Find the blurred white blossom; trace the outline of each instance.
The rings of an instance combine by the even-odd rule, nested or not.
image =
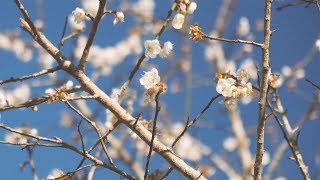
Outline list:
[[[23,84],[13,89],[4,91],[3,92],[4,95],[6,100],[7,100],[9,104],[17,104],[29,100],[30,96],[31,96],[31,92],[30,88],[27,84]]]
[[[31,60],[33,56],[31,47],[28,46],[27,43],[17,37],[18,36],[14,34],[10,34],[0,33],[0,48],[5,50],[13,52],[16,56],[17,58],[23,62],[27,62]]]
[[[11,133],[7,133],[4,138],[6,142],[7,142],[15,144],[25,144],[29,142],[30,142],[31,138],[29,137],[18,134],[19,133],[9,132]],[[22,127],[15,128],[15,130],[23,133],[28,134],[35,136],[39,135],[37,129],[34,128],[30,129],[30,128],[26,126],[22,126]]]
[[[281,75],[277,74],[270,74],[269,78],[269,82],[270,86],[274,88],[278,88],[282,86],[283,84],[284,79],[283,78]]]
[[[192,2],[188,5],[187,10],[188,15],[189,14],[193,14],[193,13],[196,9],[197,8],[197,4],[194,2]]]
[[[270,157],[270,155],[268,151],[265,151],[262,159],[262,165],[264,165],[264,166],[269,164],[271,160]]]
[[[255,80],[257,79],[257,70],[254,62],[253,59],[249,58],[245,59],[242,63],[241,62],[240,69],[245,69],[246,71],[249,75],[250,79]]]
[[[317,39],[315,43],[315,46],[319,52],[320,50],[320,39]]]
[[[235,150],[238,146],[238,144],[237,140],[233,137],[230,137],[226,138],[223,142],[223,148],[228,151],[231,152]]]
[[[297,79],[301,79],[305,77],[305,73],[304,69],[300,68],[299,68],[295,70],[294,73],[294,77]]]
[[[99,6],[99,0],[81,0],[82,5],[84,10],[92,16],[95,17],[97,13]]]
[[[241,17],[239,21],[238,27],[237,28],[237,32],[238,36],[245,36],[249,34],[250,32],[250,26],[248,18],[244,17]]]
[[[274,179],[275,180],[285,180],[287,179],[283,176],[279,176]]]
[[[138,0],[132,7],[132,9],[139,19],[140,20],[148,22],[151,22],[153,18],[153,13],[155,6],[154,0]]]
[[[68,18],[68,22],[70,26],[73,31],[80,31],[84,30],[85,26],[85,22],[83,21],[77,23],[76,21],[75,23],[75,17],[70,15]]]
[[[292,71],[291,67],[290,67],[286,65],[285,65],[281,68],[281,72],[283,76],[287,78],[291,76],[292,75]]]

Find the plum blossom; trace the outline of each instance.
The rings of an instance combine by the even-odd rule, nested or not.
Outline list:
[[[193,14],[193,13],[196,9],[197,8],[197,4],[194,2],[192,2],[188,5],[187,10],[188,15],[189,14]]]
[[[223,142],[223,148],[228,151],[231,152],[235,150],[238,146],[238,144],[237,140],[233,137],[230,137],[226,138]]]
[[[290,67],[287,65],[286,65],[281,68],[281,72],[284,77],[290,77],[292,75],[292,71],[291,67]]]
[[[114,18],[113,24],[115,25],[120,22],[120,23],[124,22],[124,15],[122,11],[119,11],[115,13]]]
[[[163,47],[160,52],[160,57],[162,58],[166,58],[170,56],[173,49],[173,44],[169,41],[168,41],[164,43]]]
[[[75,17],[71,15],[68,17],[68,22],[70,26],[73,31],[82,31],[85,27],[85,22],[83,21],[79,22],[75,22]]]
[[[160,76],[158,74],[158,70],[156,68],[152,68],[150,71],[146,72],[145,73],[140,79],[140,84],[144,86],[146,88],[144,89],[149,89],[153,87],[160,82]]]
[[[181,29],[183,25],[185,18],[186,17],[182,14],[178,13],[179,14],[176,14],[172,22],[172,26],[176,29]]]
[[[320,39],[317,39],[315,43],[315,46],[318,51],[320,51]]]
[[[239,23],[237,29],[237,34],[240,36],[245,36],[249,34],[250,32],[250,26],[248,18],[244,17],[241,17],[239,21]]]
[[[146,40],[144,44],[145,48],[146,52],[145,50],[145,55],[150,58],[156,58],[156,56],[160,53],[161,49],[161,47],[159,41],[156,39],[152,40]]]
[[[216,91],[220,94],[221,94],[225,97],[231,97],[233,93],[231,92],[236,89],[235,82],[236,84],[236,80],[232,78],[222,79],[224,78],[220,79],[219,79],[216,87]]]
[[[56,179],[60,179],[58,178],[64,175],[64,172],[60,169],[54,168],[56,169],[53,169],[50,173],[46,178],[46,179],[51,180]]]
[[[77,23],[79,23],[83,22],[84,19],[85,21],[86,15],[86,14],[84,10],[80,8],[77,7],[72,13],[74,17],[74,21]]]

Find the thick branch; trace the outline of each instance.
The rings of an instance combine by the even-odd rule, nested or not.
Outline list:
[[[257,146],[256,157],[254,167],[254,179],[261,180],[262,170],[262,160],[264,152],[264,140],[265,110],[268,90],[268,81],[270,73],[271,73],[270,64],[269,48],[271,32],[270,24],[271,18],[271,8],[272,0],[265,0],[264,19],[264,42],[262,52],[262,80],[260,89],[259,108],[258,124],[257,129]]]

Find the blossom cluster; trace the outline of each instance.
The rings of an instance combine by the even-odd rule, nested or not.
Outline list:
[[[185,19],[185,14],[193,14],[197,7],[197,4],[195,2],[191,2],[188,0],[184,0],[180,2],[177,7],[178,7],[177,10],[178,12],[174,17],[172,21],[172,26],[176,29],[181,29],[183,26]]]
[[[145,72],[145,74],[139,79],[140,83],[146,90],[144,96],[145,102],[152,102],[155,98],[158,93],[161,93],[166,91],[166,88],[164,84],[160,83],[160,77],[158,74],[158,70],[155,68],[153,68],[149,71]]]
[[[242,97],[246,97],[251,95],[253,91],[252,86],[252,84],[248,81],[250,78],[248,72],[243,69],[239,69],[236,75],[233,75],[229,73],[217,73],[216,76],[217,83],[216,87],[216,91],[220,94],[224,96],[226,98],[238,99]]]
[[[47,104],[53,103],[57,101],[66,101],[68,98],[68,93],[65,91],[71,89],[73,86],[73,82],[69,80],[70,81],[68,81],[60,87],[55,89],[51,88],[47,89],[45,92],[48,96],[49,97],[47,102],[49,103]]]
[[[151,58],[156,58],[158,54],[162,58],[166,58],[170,57],[173,49],[173,44],[169,41],[165,42],[162,47],[157,39],[153,39],[155,40],[146,40],[144,44],[145,48],[145,56]]]

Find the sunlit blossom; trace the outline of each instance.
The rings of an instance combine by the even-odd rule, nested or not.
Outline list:
[[[156,56],[160,53],[161,49],[161,47],[159,41],[156,39],[152,40],[146,40],[144,44],[145,48],[145,55],[150,58],[156,58]]]
[[[175,15],[173,20],[172,22],[172,26],[176,29],[181,29],[183,25],[185,18],[186,17],[182,14],[179,13]]]
[[[85,11],[82,9],[77,7],[72,13],[74,17],[74,21],[77,23],[80,23],[85,20],[86,16]]]

